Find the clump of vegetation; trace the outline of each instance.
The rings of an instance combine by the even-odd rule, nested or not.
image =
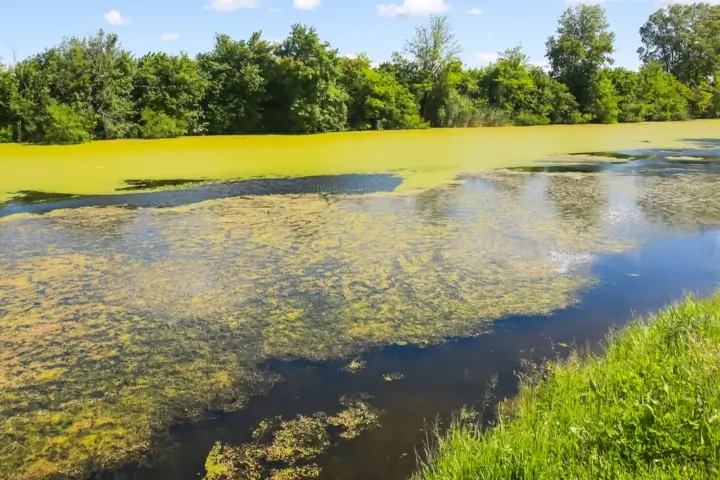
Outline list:
[[[391,372],[393,373],[388,373],[383,375],[383,380],[386,382],[391,382],[403,379],[404,375],[402,373],[396,372]]]
[[[364,431],[379,426],[377,410],[363,400],[342,398],[340,403],[346,408],[331,418],[321,412],[310,416],[298,415],[295,419],[284,421],[280,418],[263,421],[253,432],[253,442],[237,446],[229,446],[217,442],[206,459],[206,480],[294,480],[304,478],[314,478],[320,475],[320,468],[312,461],[340,439],[349,440],[357,437]]]
[[[471,423],[457,422],[432,450],[415,478],[424,480],[525,478],[530,479],[669,479],[673,478],[704,479],[716,478],[718,474],[717,454],[720,449],[720,343],[720,296],[701,302],[692,298],[659,313],[646,322],[639,321],[609,336],[606,353],[584,357],[574,353],[566,361],[547,364],[538,371],[522,377],[519,396],[507,407],[499,409],[500,414],[493,428],[488,430]]]
[[[344,429],[339,435],[339,437],[348,440],[358,437],[364,431],[380,426],[378,410],[371,406],[368,402],[368,396],[361,395],[356,398],[344,396],[339,402],[346,408],[328,419],[329,424]]]
[[[350,373],[357,373],[363,370],[366,366],[366,362],[358,359],[355,359],[341,369]]]

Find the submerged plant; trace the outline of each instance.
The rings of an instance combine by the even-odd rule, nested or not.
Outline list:
[[[317,456],[325,452],[332,444],[341,439],[348,440],[355,438],[365,431],[379,426],[379,412],[361,399],[348,399],[344,397],[340,402],[345,408],[336,415],[329,418],[323,411],[310,416],[299,415],[294,419],[285,421],[275,418],[262,421],[253,432],[254,442],[233,446],[217,443],[207,457],[205,480],[292,480],[318,477],[321,472],[320,468],[312,462]]]
[[[715,176],[681,175],[670,179],[647,175],[635,177],[600,173],[530,175],[514,172],[489,172],[415,195],[342,196],[294,195],[217,200],[180,208],[127,210],[119,208],[60,210],[41,216],[7,217],[0,224],[0,477],[14,479],[77,476],[138,460],[167,440],[168,427],[175,421],[198,419],[209,410],[241,408],[251,395],[261,393],[278,378],[260,366],[270,358],[349,361],[370,347],[397,344],[434,344],[451,337],[479,335],[489,330],[493,319],[512,314],[543,314],[574,302],[579,292],[596,281],[590,268],[595,254],[623,251],[659,234],[669,222],[689,227],[718,225],[720,213],[711,199],[719,189]]]

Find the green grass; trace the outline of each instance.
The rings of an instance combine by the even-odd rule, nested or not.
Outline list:
[[[639,321],[609,336],[605,353],[584,357],[574,354],[567,361],[548,363],[540,372],[522,377],[519,397],[499,407],[499,418],[493,428],[486,429],[458,421],[438,441],[416,475],[415,480],[486,479],[720,479],[720,297],[710,300],[701,301],[691,298],[659,313],[646,322]]]

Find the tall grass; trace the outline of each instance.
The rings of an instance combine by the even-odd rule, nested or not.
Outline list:
[[[458,421],[438,441],[416,475],[415,480],[486,479],[720,479],[720,302],[719,298],[701,301],[691,298],[657,314],[646,322],[639,321],[609,336],[604,354],[584,357],[573,355],[567,360],[546,365],[540,373],[522,377],[519,397],[499,407],[499,418],[493,428],[486,429]]]

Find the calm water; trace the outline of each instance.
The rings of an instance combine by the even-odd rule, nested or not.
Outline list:
[[[655,157],[614,165],[594,163],[589,155],[581,164],[471,174],[421,193],[393,193],[402,179],[392,175],[355,175],[233,182],[216,185],[175,185],[176,190],[112,197],[44,198],[32,194],[4,206],[0,228],[0,321],[0,415],[0,477],[20,470],[28,479],[61,472],[83,477],[82,471],[113,464],[113,458],[152,460],[153,467],[130,466],[102,473],[103,477],[150,479],[199,478],[207,454],[217,440],[233,445],[249,441],[251,430],[264,418],[339,411],[341,396],[367,394],[370,405],[382,410],[381,427],[333,447],[318,460],[325,479],[406,478],[414,469],[416,448],[421,448],[429,422],[480,400],[492,376],[497,375],[496,399],[514,395],[519,361],[565,354],[569,344],[596,346],[611,326],[659,308],[689,292],[710,295],[720,280],[720,205],[714,199],[720,183],[717,148],[708,139],[701,148],[623,152]],[[365,368],[353,374],[343,369],[352,360],[365,362]],[[20,212],[45,212],[39,216],[8,216]]]

